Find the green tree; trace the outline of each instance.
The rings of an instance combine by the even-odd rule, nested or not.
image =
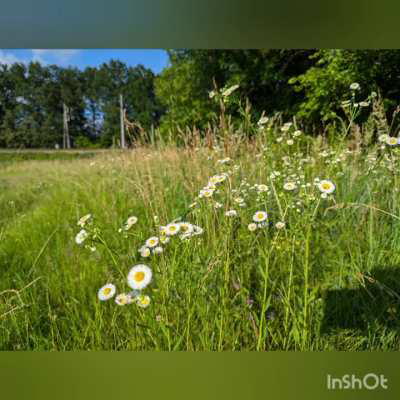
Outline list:
[[[338,117],[343,117],[342,102],[350,97],[350,84],[356,82],[360,84],[360,90],[357,94],[358,99],[365,99],[373,91],[380,92],[385,101],[387,111],[389,115],[397,105],[400,97],[400,51],[396,50],[320,50],[312,56],[316,63],[304,73],[289,80],[296,91],[304,97],[297,111],[297,115],[310,124],[314,125],[316,129],[333,121]],[[360,116],[366,118],[367,111]]]
[[[161,123],[168,128],[172,128],[177,125],[194,125],[203,126],[214,117],[218,111],[215,104],[209,101],[209,92],[214,89],[214,85],[220,88],[240,84],[240,96],[249,100],[252,105],[253,112],[258,116],[264,111],[271,113],[279,111],[291,116],[302,98],[288,82],[291,77],[304,73],[314,62],[309,56],[315,52],[311,50],[176,50],[169,51],[171,66],[164,70],[157,80],[156,85],[156,93],[167,109],[166,113]]]

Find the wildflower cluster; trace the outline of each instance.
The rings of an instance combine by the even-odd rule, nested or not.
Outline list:
[[[91,214],[87,214],[78,220],[77,225],[82,229],[75,235],[75,240],[76,244],[81,245],[86,242],[84,246],[92,252],[96,251],[95,243],[99,233],[97,228],[93,226],[93,219]]]
[[[143,264],[138,264],[131,268],[127,276],[127,284],[133,290],[127,293],[123,292],[116,295],[117,290],[115,285],[111,283],[108,283],[99,289],[98,294],[99,301],[106,301],[112,299],[116,294],[115,301],[116,305],[122,306],[135,303],[140,307],[145,308],[150,304],[151,300],[149,296],[142,293],[142,292],[150,283],[152,279],[152,272],[151,268]]]
[[[249,231],[255,231],[256,229],[266,227],[267,225],[266,221],[268,217],[268,215],[266,211],[258,211],[253,215],[252,220],[255,222],[250,223],[248,226]]]
[[[123,305],[135,303],[141,307],[147,307],[150,303],[150,297],[140,292],[148,286],[152,279],[152,270],[147,265],[139,264],[131,268],[127,276],[127,283],[133,290],[128,293],[120,293],[116,295],[116,286],[112,283],[108,283],[98,290],[98,296],[99,300],[104,301],[115,297],[116,304]],[[172,222],[164,226],[159,226],[159,235],[149,237],[139,249],[139,252],[142,257],[148,257],[152,254],[159,254],[163,253],[165,247],[173,237],[178,237],[182,240],[186,240],[194,236],[201,235],[204,230],[199,226],[186,222]],[[112,255],[112,252],[103,238],[100,229],[94,226],[91,214],[88,214],[78,220],[78,226],[82,228],[75,237],[75,241],[78,245],[82,245],[86,241],[90,241],[90,245],[85,246],[93,251],[97,250],[93,243],[103,244]],[[117,231],[127,233],[138,221],[137,216],[132,216],[127,219],[122,228]],[[116,263],[114,257],[112,257],[114,263]]]
[[[152,254],[160,254],[164,252],[164,248],[170,241],[174,237],[178,237],[182,240],[186,240],[193,236],[201,235],[203,233],[203,229],[196,225],[192,224],[188,222],[171,222],[164,226],[159,226],[159,236],[153,236],[147,239],[144,245],[139,248],[139,252],[142,257],[148,257]]]
[[[119,229],[119,232],[125,231],[125,232],[130,230],[133,226],[134,225],[137,223],[138,219],[136,216],[130,216],[126,221],[123,226],[123,227]]]

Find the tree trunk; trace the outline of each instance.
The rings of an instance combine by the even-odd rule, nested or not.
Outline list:
[[[120,133],[121,137],[120,144],[122,149],[124,149],[126,147],[125,140],[125,133],[124,114],[123,96],[121,93],[119,98],[120,104]]]
[[[69,110],[68,106],[64,103],[63,104],[63,148],[66,149],[70,149],[71,145],[70,143],[69,128],[68,121],[69,123]]]

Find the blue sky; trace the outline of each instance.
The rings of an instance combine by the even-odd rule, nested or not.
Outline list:
[[[86,49],[82,50],[74,49],[43,50],[37,49],[0,49],[0,63],[10,64],[16,62],[20,62],[27,63],[31,61],[38,61],[44,64],[56,64],[63,67],[72,66],[82,69],[88,66],[97,66],[112,59],[116,59],[125,62],[129,65],[134,66],[138,64],[142,64],[146,67],[152,69],[155,73],[159,73],[162,69],[168,65],[168,56],[165,50],[153,49]]]

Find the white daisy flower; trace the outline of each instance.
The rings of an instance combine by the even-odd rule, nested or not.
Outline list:
[[[258,223],[263,222],[268,218],[268,216],[267,212],[263,211],[257,211],[253,216],[253,221]]]
[[[395,137],[388,136],[386,142],[388,145],[393,146],[398,144],[398,139],[399,138]]]
[[[108,283],[99,289],[98,294],[98,296],[99,300],[104,301],[111,299],[115,294],[116,292],[116,288],[114,284]]]
[[[236,210],[229,210],[224,214],[229,217],[233,217],[237,216],[237,214]]]
[[[88,235],[88,232],[84,229],[83,229],[76,235],[75,240],[75,241],[77,244],[81,244],[87,239]]]
[[[130,297],[129,295],[125,293],[120,293],[122,294],[118,294],[115,299],[115,303],[120,306],[126,305],[129,304]]]
[[[193,225],[187,222],[182,222],[178,225],[180,225],[180,232],[184,233],[185,234],[191,234],[193,231]]]
[[[163,235],[160,238],[160,242],[163,244],[167,244],[170,240],[171,239],[167,236]]]
[[[153,251],[154,254],[161,254],[163,252],[163,248],[160,246],[158,246],[154,248]]]
[[[170,236],[174,235],[178,233],[180,229],[180,224],[176,223],[170,223],[164,228],[166,228],[165,233],[166,235]]]
[[[128,284],[132,289],[139,290],[143,289],[151,282],[152,278],[152,270],[146,265],[142,264],[138,264],[131,268],[128,274],[127,280]]]
[[[275,224],[276,229],[283,229],[285,226],[286,225],[285,222],[280,221]]]
[[[355,82],[351,84],[350,87],[351,90],[359,90],[360,88],[360,87],[359,83]]]
[[[318,183],[318,187],[321,192],[329,194],[335,191],[335,185],[329,180],[322,180]]]
[[[136,216],[132,216],[130,217],[129,217],[124,225],[124,230],[129,230],[133,225],[137,223],[138,219]]]
[[[151,238],[147,239],[145,243],[148,248],[152,248],[157,246],[159,242],[159,238],[157,237],[149,237]]]
[[[293,182],[286,182],[283,187],[284,189],[288,191],[292,191],[296,189],[297,187],[295,183]]]
[[[253,223],[250,223],[248,226],[248,230],[252,232],[256,230],[257,228],[257,224]]]
[[[81,217],[77,223],[77,225],[83,228],[87,222],[91,217],[92,215],[90,214],[88,214],[86,215],[82,217]]]
[[[200,196],[198,197],[204,197],[208,198],[212,197],[214,193],[214,189],[209,188],[205,188],[200,191]]]
[[[261,184],[257,185],[257,188],[258,192],[264,192],[268,191],[268,186],[264,184]]]
[[[286,144],[287,142],[287,145],[291,145],[290,146],[294,144],[294,141],[292,139],[288,139],[290,140],[287,140]]]
[[[147,247],[143,246],[143,247],[139,249],[140,255],[143,257],[149,257],[151,253],[150,249]]]
[[[148,307],[150,304],[151,300],[149,296],[141,294],[142,295],[137,296],[135,300],[138,306],[144,308]]]

